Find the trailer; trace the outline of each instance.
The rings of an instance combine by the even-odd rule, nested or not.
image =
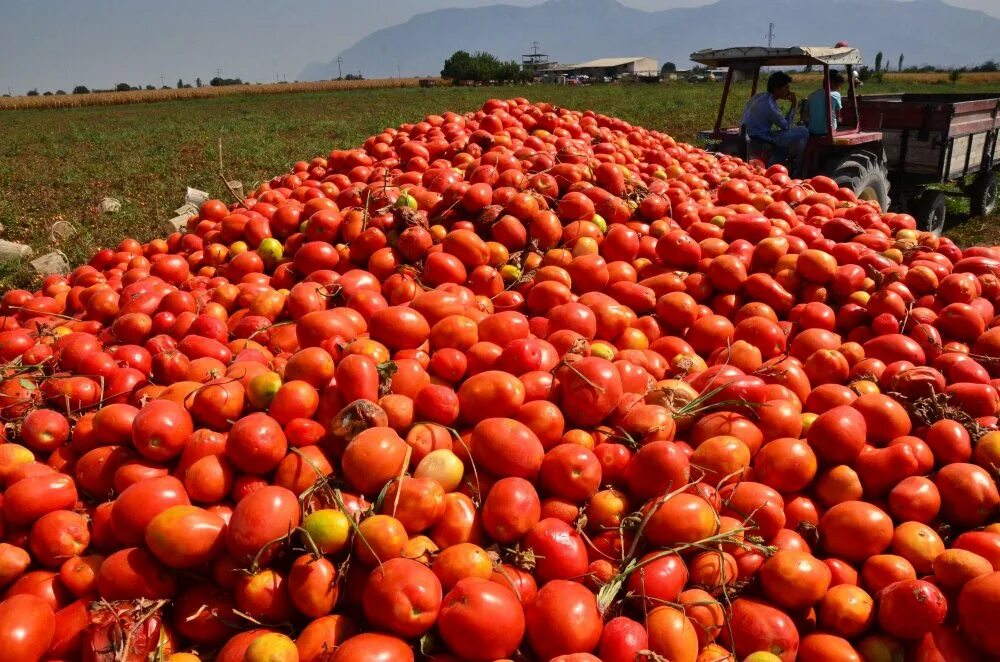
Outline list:
[[[996,209],[998,189],[997,172],[1000,167],[1000,148],[997,143],[1000,132],[1000,94],[906,94],[860,95],[858,105],[861,129],[881,133],[895,206],[908,210],[933,229],[944,228],[946,208],[946,193],[931,187],[940,184],[956,184],[969,199],[972,216],[987,215]]]

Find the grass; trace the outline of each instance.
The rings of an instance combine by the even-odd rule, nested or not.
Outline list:
[[[48,228],[55,220],[70,220],[81,233],[61,248],[75,265],[85,260],[98,247],[115,245],[126,235],[145,240],[163,234],[162,224],[183,201],[185,186],[193,186],[223,198],[224,186],[218,175],[217,140],[223,138],[226,175],[249,186],[287,170],[294,161],[328,153],[330,149],[354,146],[383,128],[417,120],[429,113],[473,110],[489,98],[521,96],[578,109],[593,109],[643,126],[667,131],[679,139],[693,141],[698,130],[711,126],[721,91],[720,85],[675,83],[666,85],[601,86],[587,87],[545,86],[489,88],[372,89],[232,96],[115,106],[3,111],[4,130],[0,134],[0,222],[5,227],[1,238],[28,243],[39,253],[49,249]],[[868,84],[863,92],[914,91],[989,91],[995,84],[916,84],[887,80],[883,85]],[[994,219],[964,221],[952,231],[957,241],[1000,243]],[[0,266],[0,285],[25,284],[29,272],[19,265]],[[121,200],[121,212],[100,217],[95,206],[105,195]]]
[[[0,110],[16,110],[46,108],[62,108],[135,104],[179,100],[211,98],[222,96],[272,94],[282,94],[336,90],[377,89],[416,87],[421,83],[419,78],[394,78],[390,79],[356,80],[336,80],[271,84],[252,84],[221,86],[210,86],[143,90],[94,92],[85,94],[72,94],[0,97]]]

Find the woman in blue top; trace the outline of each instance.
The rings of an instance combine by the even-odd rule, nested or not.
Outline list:
[[[778,147],[778,151],[792,156],[796,168],[801,168],[809,132],[806,127],[792,125],[797,102],[796,96],[790,89],[791,77],[782,72],[775,72],[768,78],[767,91],[751,97],[744,109],[741,122],[751,139],[762,140]],[[792,105],[787,113],[782,112],[777,102],[783,99],[788,100]],[[777,153],[774,158],[780,158]]]
[[[808,125],[810,133],[814,135],[824,135],[829,132],[826,105],[826,90],[822,87],[809,95],[807,99],[808,109]],[[838,71],[833,70],[829,72],[830,86],[830,100],[832,108],[832,130],[837,131],[840,111],[842,107],[841,89],[845,82],[845,77]]]

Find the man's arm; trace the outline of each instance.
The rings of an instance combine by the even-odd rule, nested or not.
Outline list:
[[[787,114],[783,114],[775,98],[770,94],[769,99],[770,120],[772,124],[776,125],[783,131],[788,130],[791,124],[795,107],[793,99],[792,107]]]

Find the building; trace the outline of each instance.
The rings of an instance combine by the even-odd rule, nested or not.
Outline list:
[[[532,52],[527,54],[522,55],[522,71],[528,73],[535,74],[541,70],[548,68],[558,63],[550,62],[548,55],[540,52],[539,42],[535,41],[532,47]]]
[[[658,63],[655,59],[644,57],[619,57],[617,58],[603,58],[575,64],[553,65],[538,70],[535,74],[547,79],[586,77],[590,79],[600,79],[607,78],[616,79],[633,77],[642,78],[658,78],[660,73]]]

